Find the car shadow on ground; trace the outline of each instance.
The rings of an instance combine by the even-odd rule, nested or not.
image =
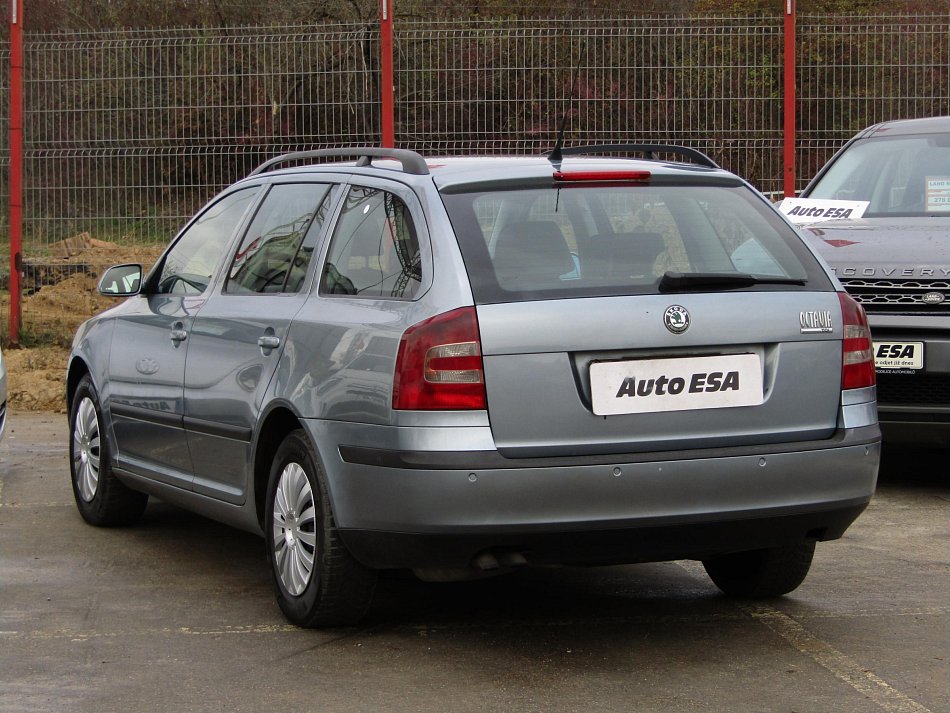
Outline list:
[[[675,620],[743,618],[742,611],[704,576],[698,563],[687,569],[675,562],[606,567],[574,567],[527,569],[489,579],[454,583],[421,582],[410,571],[382,571],[373,603],[360,629],[388,630],[423,624],[430,626],[539,624],[555,621],[594,624]],[[232,609],[235,614],[253,611],[277,623],[284,621],[273,599],[271,579],[261,538],[153,500],[141,524],[125,533],[144,561],[163,561],[182,577],[193,576],[212,592],[208,607]],[[945,464],[949,451],[884,447],[878,494],[908,497],[915,501],[950,500],[950,485]]]
[[[482,580],[447,583],[423,582],[406,570],[381,571],[373,604],[360,628],[400,628],[417,624],[453,626],[476,622],[485,625],[518,622],[526,625],[547,624],[554,620],[573,623],[617,621],[721,617],[726,600],[705,576],[699,577],[674,562],[604,567],[567,567],[529,568]],[[237,620],[253,611],[253,619],[263,615],[275,624],[283,621],[274,599],[263,539],[153,499],[138,527],[117,529],[108,534],[119,537],[132,562],[142,562],[152,586],[171,599],[201,591],[202,597],[194,606],[216,612],[229,609]]]

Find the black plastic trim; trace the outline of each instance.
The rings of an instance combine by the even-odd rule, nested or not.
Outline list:
[[[702,166],[714,169],[721,167],[705,154],[690,147],[668,144],[604,144],[583,146],[561,147],[560,152],[561,156],[584,155],[607,152],[644,153],[648,160],[653,160],[653,153],[665,153],[674,154],[685,157]]]
[[[340,457],[347,463],[400,469],[445,470],[475,469],[480,470],[583,466],[737,457],[799,452],[871,444],[880,441],[880,428],[875,426],[838,430],[830,439],[734,447],[624,453],[592,454],[569,456],[510,458],[497,451],[408,451],[344,445],[339,446]]]
[[[223,423],[204,420],[186,416],[183,419],[185,429],[192,432],[249,443],[252,439],[253,433],[250,427],[237,426]]]
[[[164,411],[119,403],[110,402],[109,409],[113,417],[121,417],[136,420],[149,422],[164,426],[179,428],[183,428],[183,418],[182,414],[175,412]]]
[[[112,403],[109,408],[113,416],[126,418],[153,423],[158,425],[185,429],[193,432],[250,443],[253,433],[251,428],[238,426],[188,417],[178,413],[162,411],[124,404]]]
[[[477,555],[487,552],[498,555],[516,553],[523,556],[530,565],[600,565],[705,558],[732,552],[781,546],[805,540],[824,541],[839,538],[867,506],[869,497],[824,504],[731,513],[718,513],[711,517],[657,518],[614,523],[580,523],[553,532],[550,525],[514,528],[447,529],[440,532],[397,532],[355,529],[339,531],[347,548],[364,565],[375,568],[403,568],[426,567],[464,568],[470,566]]]

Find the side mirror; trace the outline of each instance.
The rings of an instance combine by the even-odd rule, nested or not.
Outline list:
[[[141,287],[143,267],[139,264],[124,264],[111,267],[104,273],[99,282],[98,287],[99,293],[106,296],[119,297],[131,296],[139,293]]]

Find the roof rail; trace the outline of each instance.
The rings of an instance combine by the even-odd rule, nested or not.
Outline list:
[[[713,160],[703,153],[690,147],[666,144],[602,144],[586,146],[565,147],[561,149],[562,156],[577,155],[606,152],[645,153],[647,159],[653,159],[653,153],[669,153],[681,155],[700,165],[711,168],[720,168]]]
[[[371,166],[373,158],[385,158],[397,160],[401,163],[403,172],[415,175],[428,175],[429,171],[424,159],[421,155],[414,151],[403,149],[371,147],[355,147],[353,148],[342,148],[322,149],[293,152],[274,157],[266,161],[251,172],[249,176],[257,175],[270,170],[277,165],[291,161],[322,158],[357,158],[357,166]]]

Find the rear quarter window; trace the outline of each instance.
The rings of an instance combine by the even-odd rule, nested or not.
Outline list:
[[[343,295],[373,298],[412,299],[418,294],[422,283],[422,257],[417,229],[409,208],[402,199],[390,192],[376,188],[353,186],[349,190],[332,238],[320,283],[320,294],[325,295]]]

